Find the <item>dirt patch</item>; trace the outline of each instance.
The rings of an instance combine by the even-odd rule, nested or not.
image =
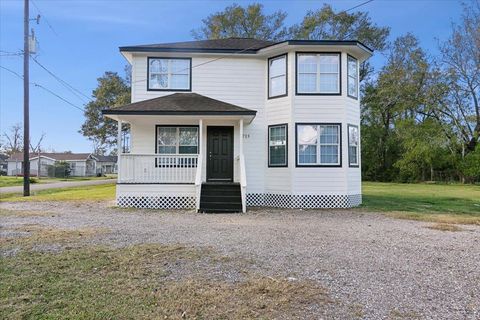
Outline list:
[[[427,228],[442,231],[447,231],[451,232],[464,231],[465,229],[453,224],[441,223],[438,223],[427,226],[425,227]]]

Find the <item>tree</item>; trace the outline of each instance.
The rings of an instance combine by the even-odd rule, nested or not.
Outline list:
[[[116,144],[117,140],[117,122],[102,115],[102,110],[124,105],[130,103],[130,85],[115,72],[106,72],[103,76],[98,79],[98,86],[93,92],[94,101],[89,102],[85,108],[85,115],[86,119],[79,132],[93,142],[94,146],[94,153],[104,154],[110,148]],[[128,127],[123,130],[127,131]]]
[[[387,58],[387,63],[380,71],[376,81],[367,83],[365,87],[361,116],[362,132],[362,145],[363,173],[365,178],[376,180],[394,180],[398,175],[398,168],[393,166],[401,156],[401,138],[396,129],[399,120],[406,119],[417,120],[418,111],[428,104],[427,98],[429,93],[431,73],[430,64],[424,51],[419,47],[418,41],[412,34],[408,34],[395,40]]]
[[[464,142],[467,152],[471,152],[475,150],[480,138],[480,1],[472,2],[471,8],[465,5],[461,23],[458,25],[452,25],[452,34],[446,42],[440,45],[444,67],[445,78],[450,91],[449,98],[444,100],[438,107],[436,111],[438,117],[452,124],[457,130],[458,134]]]
[[[389,27],[380,27],[372,22],[367,12],[354,12],[350,13],[343,11],[336,13],[330,5],[324,4],[321,9],[314,11],[308,11],[301,23],[296,24],[289,28],[289,38],[296,39],[327,40],[358,40],[374,50],[382,51],[388,48],[387,38],[390,32]],[[368,63],[364,63],[360,71],[360,76],[362,80],[372,71],[372,67]]]
[[[270,15],[265,14],[263,5],[258,3],[254,3],[245,7],[235,4],[227,7],[223,10],[210,15],[205,19],[202,20],[202,26],[198,29],[191,32],[193,37],[198,40],[207,39],[219,39],[233,37],[254,38],[264,40],[280,41],[284,39],[287,31],[284,25],[284,21],[287,15],[285,12],[279,10]]]
[[[20,152],[22,152],[23,148],[23,133],[21,124],[17,123],[10,128],[10,133],[3,132],[3,136],[6,142],[5,145],[6,153],[9,155]]]

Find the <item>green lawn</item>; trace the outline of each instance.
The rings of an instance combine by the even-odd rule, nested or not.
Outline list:
[[[75,187],[51,189],[44,190],[33,192],[30,197],[24,197],[19,194],[12,194],[0,195],[0,201],[91,201],[114,200],[115,196],[115,183],[110,184]]]
[[[369,211],[375,211],[388,212],[399,218],[405,218],[418,220],[444,222],[471,223],[480,224],[480,186],[455,184],[451,185],[439,184],[407,184],[363,182],[363,208]]]
[[[95,180],[114,179],[117,177],[114,175],[108,175],[105,177],[80,177],[58,178],[43,178],[39,179],[35,178],[36,177],[31,178],[32,183],[48,183],[68,181],[78,181]],[[20,186],[23,185],[23,177],[4,176],[0,176],[0,187]]]
[[[436,222],[480,224],[480,186],[471,185],[419,184],[405,184],[366,182],[363,185],[363,204],[360,210],[372,212],[383,212],[398,218],[402,218]],[[0,201],[92,201],[113,200],[115,196],[115,185],[113,184],[45,190],[36,192],[30,197],[25,198],[18,194],[2,195]]]

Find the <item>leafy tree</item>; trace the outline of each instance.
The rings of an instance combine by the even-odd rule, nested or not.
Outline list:
[[[354,12],[350,13],[343,11],[339,12],[335,12],[331,5],[324,3],[323,7],[315,11],[308,11],[301,23],[296,24],[289,28],[289,37],[295,39],[328,40],[358,40],[376,51],[384,51],[388,46],[387,39],[391,30],[387,27],[380,27],[372,22],[367,12]],[[372,71],[372,67],[368,63],[364,63],[360,71],[360,76],[362,80]]]
[[[255,38],[258,39],[275,41],[284,39],[286,35],[286,29],[284,26],[284,21],[287,15],[286,13],[280,10],[268,15],[264,12],[263,5],[259,3],[254,3],[245,7],[235,4],[227,7],[223,10],[210,15],[205,19],[202,20],[202,26],[196,30],[192,30],[192,34],[194,38],[199,40],[204,39],[217,39],[233,37]]]
[[[102,154],[109,148],[115,145],[117,141],[117,123],[111,119],[104,117],[100,111],[130,103],[130,87],[128,83],[115,72],[106,72],[103,76],[98,79],[98,86],[93,92],[94,100],[88,103],[85,108],[85,115],[86,119],[79,132],[81,133],[94,143],[94,152]]]
[[[461,166],[462,173],[466,176],[468,180],[472,181],[480,181],[480,144],[477,144],[476,149],[465,156],[464,160],[462,161]]]
[[[415,119],[418,109],[423,107],[426,103],[429,88],[430,66],[425,53],[419,46],[418,41],[413,35],[408,34],[395,40],[387,58],[387,63],[381,70],[376,81],[368,83],[365,87],[361,118],[363,135],[362,140],[363,173],[365,178],[376,180],[395,180],[398,174],[398,169],[393,166],[400,156],[401,150],[401,138],[396,129],[397,122],[403,119]]]
[[[441,124],[433,118],[427,117],[422,122],[418,122],[414,119],[400,120],[397,124],[398,136],[401,136],[401,157],[395,162],[394,167],[399,168],[399,180],[406,181],[427,180],[428,175],[430,180],[434,182],[435,178],[434,174],[435,170],[442,170],[445,168],[452,167],[453,156],[450,152],[448,146],[448,141],[442,131]]]

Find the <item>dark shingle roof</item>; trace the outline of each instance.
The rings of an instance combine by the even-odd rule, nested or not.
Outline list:
[[[117,162],[117,156],[112,156],[98,155],[96,154],[92,156],[98,160],[96,161],[103,162]]]
[[[41,152],[40,154],[41,156],[51,158],[59,161],[74,160],[85,160],[89,158],[90,154],[91,153],[47,153]],[[23,161],[23,153],[16,153],[11,155],[8,161]],[[30,153],[29,156],[30,159],[38,157],[38,153]]]
[[[181,42],[168,43],[128,46],[120,47],[120,51],[134,51],[138,52],[165,51],[170,51],[179,52],[183,51],[194,52],[236,52],[241,51],[245,53],[254,53],[259,49],[275,44],[274,42],[249,38],[229,38],[225,39],[217,39]]]
[[[137,102],[123,106],[101,111],[105,114],[120,114],[163,115],[255,115],[256,111],[248,109],[225,102],[194,93],[174,93],[174,94]]]

